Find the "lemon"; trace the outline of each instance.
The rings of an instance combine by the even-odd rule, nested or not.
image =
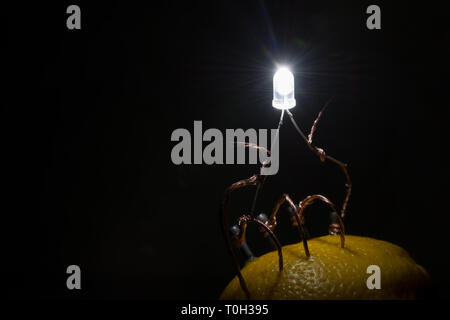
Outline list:
[[[278,255],[277,251],[270,252],[247,263],[242,270],[242,274],[247,284],[251,299],[413,299],[419,297],[419,293],[428,286],[430,279],[426,270],[415,262],[404,249],[391,243],[366,237],[345,235],[345,248],[340,248],[340,237],[329,235],[308,240],[308,244],[310,251],[310,258],[306,257],[301,243],[289,245],[282,247],[284,266],[282,271],[279,270]],[[239,280],[236,276],[227,286],[221,295],[220,299],[247,299],[246,295],[239,284]],[[379,267],[379,280],[380,288],[369,289],[368,279],[374,273],[367,270],[370,265],[375,265]]]

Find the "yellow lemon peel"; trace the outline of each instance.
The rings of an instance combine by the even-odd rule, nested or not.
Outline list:
[[[308,240],[311,257],[306,257],[301,243],[292,244],[282,247],[284,266],[283,270],[279,271],[278,255],[277,251],[272,251],[249,262],[242,268],[242,274],[247,284],[251,299],[402,299],[416,299],[431,280],[425,269],[416,263],[405,250],[398,246],[388,242],[365,237],[346,235],[345,240],[345,248],[340,248],[340,237],[329,235]],[[239,280],[236,276],[227,286],[222,293],[220,298],[225,300],[246,299],[246,295],[239,284]],[[377,265],[380,269],[381,289],[368,289],[367,280],[371,274],[366,272],[369,265]]]

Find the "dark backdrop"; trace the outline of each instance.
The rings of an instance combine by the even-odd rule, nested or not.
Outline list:
[[[448,186],[447,140],[448,104],[445,99],[449,35],[444,8],[430,4],[415,6],[410,2],[354,1],[191,1],[143,2],[113,1],[101,4],[77,1],[82,10],[82,30],[66,30],[67,2],[51,4],[20,4],[3,8],[7,23],[5,73],[2,156],[4,160],[3,227],[8,295],[12,297],[61,298],[217,298],[234,273],[220,229],[218,212],[222,194],[227,185],[256,173],[258,166],[173,165],[170,156],[172,131],[181,127],[193,131],[193,120],[203,120],[203,128],[275,128],[280,113],[271,107],[272,79],[276,62],[290,65],[295,74],[297,106],[292,110],[300,126],[307,132],[324,102],[335,96],[318,127],[315,142],[333,156],[349,164],[354,190],[348,209],[347,232],[382,239],[401,245],[430,272],[434,280],[433,298],[449,297],[448,216]],[[310,193],[324,193],[340,205],[344,193],[342,172],[330,164],[322,165],[308,150],[286,118],[281,133],[280,172],[268,178],[256,210],[268,213],[281,193],[289,193],[297,202]],[[314,236],[327,234],[327,209],[317,204],[307,216],[309,232]],[[238,191],[230,201],[230,223],[249,210],[254,189]],[[68,291],[65,286],[67,265],[76,264],[82,268],[82,291]],[[382,30],[367,31],[365,9],[373,2],[382,9]],[[284,220],[278,233],[283,244],[298,241],[296,232]],[[268,245],[252,230],[249,235],[250,246],[258,255],[268,250]]]

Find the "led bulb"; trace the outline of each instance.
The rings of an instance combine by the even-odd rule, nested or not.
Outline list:
[[[273,81],[273,100],[272,104],[274,108],[281,109],[288,109],[293,108],[296,104],[294,93],[294,77],[291,71],[287,67],[283,67],[278,69],[274,76]]]

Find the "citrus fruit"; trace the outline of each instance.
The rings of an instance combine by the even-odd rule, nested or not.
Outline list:
[[[329,235],[308,240],[308,244],[311,256],[306,258],[302,243],[293,244],[282,247],[284,267],[279,271],[278,252],[273,251],[246,263],[241,272],[246,281],[251,299],[412,299],[419,298],[424,289],[428,287],[430,278],[426,270],[415,262],[404,249],[391,243],[366,237],[345,235],[345,248],[340,248],[340,237]],[[240,284],[236,276],[227,286],[221,295],[220,299],[248,299]],[[368,279],[374,272],[368,272],[368,267],[373,265],[379,267],[379,288],[369,289]]]

